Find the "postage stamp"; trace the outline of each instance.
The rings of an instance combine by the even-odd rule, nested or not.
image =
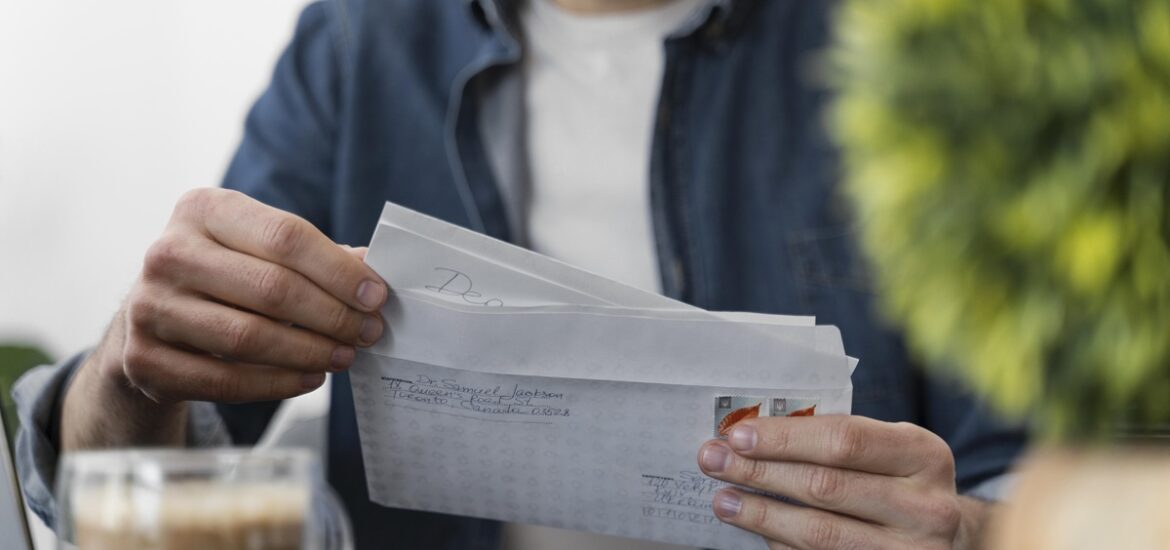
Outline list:
[[[770,407],[769,416],[790,416],[794,417],[803,416],[814,416],[817,404],[816,400],[806,399],[778,398],[772,398]]]
[[[735,423],[743,420],[767,415],[769,399],[764,397],[740,396],[717,396],[715,401],[714,430],[716,436],[725,437]]]
[[[716,396],[714,412],[714,436],[719,437],[726,437],[734,425],[743,420],[768,416],[815,416],[816,400],[773,397],[743,396]]]

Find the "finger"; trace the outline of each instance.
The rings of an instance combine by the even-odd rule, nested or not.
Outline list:
[[[349,367],[356,357],[354,348],[310,331],[288,326],[264,317],[192,296],[175,296],[162,302],[154,316],[150,320],[155,335],[163,341],[185,345],[199,350],[245,362],[256,363],[309,372],[328,370],[339,371]]]
[[[346,253],[360,260],[364,261],[366,256],[368,252],[368,247],[353,247],[346,245],[340,245]]]
[[[811,506],[844,514],[883,525],[912,525],[916,523],[915,514],[921,511],[918,503],[924,500],[917,485],[908,479],[811,464],[750,459],[736,454],[722,441],[715,440],[705,445],[700,452],[700,467],[711,477],[736,484],[791,498]]]
[[[339,247],[309,222],[297,216],[263,204],[240,193],[226,190],[206,190],[205,196],[198,195],[192,200],[204,202],[193,207],[201,211],[202,224],[208,235],[229,248],[287,267],[303,275],[322,289],[354,308],[368,312],[378,311],[388,297],[388,289],[379,276],[368,266]]]
[[[172,237],[162,239],[151,248],[144,271],[147,280],[167,279],[231,305],[247,309],[275,319],[287,321],[347,344],[371,345],[380,337],[384,327],[381,319],[375,314],[358,311],[324,291],[300,274],[285,267],[202,240]]]
[[[324,372],[309,373],[276,367],[230,362],[210,356],[182,351],[150,337],[131,325],[124,355],[124,370],[131,383],[151,399],[161,403],[170,403],[191,400],[235,403],[286,399],[306,393],[320,386],[326,377]]]
[[[766,497],[734,489],[722,489],[714,495],[713,506],[716,515],[721,521],[752,532],[778,543],[805,550],[826,550],[844,548],[900,549],[905,547],[905,543],[889,532],[856,519],[816,509],[797,506]]]
[[[925,429],[908,423],[889,423],[858,416],[829,415],[825,416],[790,418],[780,417],[745,420],[737,423],[728,435],[728,443],[737,453],[750,458],[811,463],[887,475],[908,477],[926,471],[953,477],[953,460],[948,446],[937,436]]]

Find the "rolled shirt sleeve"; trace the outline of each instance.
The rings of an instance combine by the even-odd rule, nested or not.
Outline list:
[[[57,364],[37,367],[23,375],[14,386],[12,393],[20,423],[15,446],[15,460],[19,481],[28,507],[52,529],[56,524],[56,505],[54,492],[59,454],[59,435],[61,407],[65,393],[77,370],[89,353],[83,352]],[[223,421],[212,403],[192,402],[189,407],[187,445],[193,447],[229,446],[231,440]]]

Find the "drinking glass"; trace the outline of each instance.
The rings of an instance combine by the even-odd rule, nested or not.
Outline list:
[[[68,453],[64,458],[57,485],[59,549],[101,550],[114,549],[179,550],[212,548],[226,550],[349,550],[353,547],[351,526],[342,506],[324,480],[319,462],[309,450],[219,448],[194,450],[162,449],[103,450]]]

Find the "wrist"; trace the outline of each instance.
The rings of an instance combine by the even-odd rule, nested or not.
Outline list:
[[[988,520],[994,503],[966,496],[959,495],[960,511],[960,525],[953,546],[956,550],[971,550],[981,548],[983,535]]]
[[[153,400],[130,383],[123,370],[122,350],[125,342],[124,316],[120,311],[102,340],[82,364],[66,391],[62,408],[62,419],[59,436],[63,451],[91,448],[154,445],[182,445],[186,436],[187,403],[183,402],[173,403],[160,403]]]
[[[76,387],[78,394],[88,394],[89,398],[97,398],[106,405],[109,410],[126,411],[131,413],[135,418],[142,419],[153,417],[163,418],[186,409],[186,402],[175,402],[161,403],[152,399],[132,384],[122,369],[120,354],[106,354],[96,351],[81,365],[75,379],[69,389],[69,394],[73,393]]]
[[[74,384],[80,383],[99,393],[106,399],[112,399],[114,404],[123,407],[152,412],[164,412],[175,407],[175,404],[164,404],[153,400],[135,386],[126,375],[124,367],[124,352],[126,338],[125,315],[124,311],[119,311],[100,343],[81,366]]]

